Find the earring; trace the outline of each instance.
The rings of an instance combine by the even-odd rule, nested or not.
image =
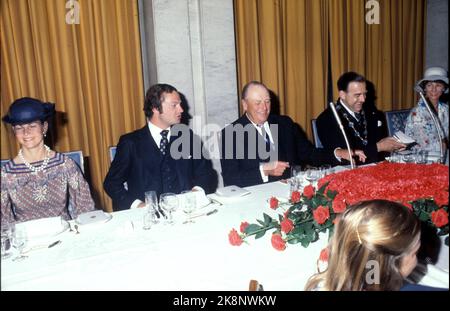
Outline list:
[[[46,137],[46,132],[43,132],[43,136]]]

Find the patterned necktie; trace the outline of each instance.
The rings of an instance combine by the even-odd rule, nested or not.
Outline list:
[[[164,130],[160,132],[161,136],[160,146],[160,150],[163,155],[166,155],[166,149],[168,144],[168,140],[167,138],[169,130]]]

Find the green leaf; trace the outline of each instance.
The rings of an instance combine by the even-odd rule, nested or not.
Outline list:
[[[268,225],[272,222],[272,218],[268,215],[265,213],[263,213],[264,219],[264,225],[266,226],[270,226]]]
[[[260,238],[264,236],[267,230],[263,230],[255,234],[255,240]]]
[[[252,235],[254,234],[258,231],[262,229],[263,229],[263,227],[256,224],[251,224],[249,225],[248,225],[244,231],[246,232],[244,233],[248,235]]]
[[[327,197],[331,199],[332,202],[338,193],[337,191],[332,190],[328,190],[327,193]]]

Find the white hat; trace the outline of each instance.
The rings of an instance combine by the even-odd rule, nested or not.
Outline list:
[[[439,80],[444,82],[446,88],[445,92],[448,93],[448,85],[449,81],[448,78],[447,71],[441,67],[430,67],[425,70],[425,72],[424,77],[416,83],[415,90],[419,92],[424,92],[424,82],[432,81],[436,81]]]

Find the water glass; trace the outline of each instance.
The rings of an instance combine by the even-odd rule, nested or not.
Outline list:
[[[152,215],[152,220],[153,224],[157,224],[159,221],[158,216],[157,218],[158,208],[158,202],[157,195],[155,191],[148,191],[146,192],[145,193],[145,201],[147,208],[148,211],[147,212],[154,215],[154,218]],[[148,216],[149,217],[150,219],[150,216]]]
[[[291,178],[294,178],[302,174],[302,167],[299,165],[292,165],[291,168]]]
[[[147,211],[144,213],[143,220],[143,229],[145,230],[150,230],[154,222],[154,218],[156,217],[156,214],[149,211]]]
[[[315,183],[320,177],[320,171],[318,168],[314,167],[311,167],[306,170],[305,178],[311,183],[309,184],[315,185]]]

